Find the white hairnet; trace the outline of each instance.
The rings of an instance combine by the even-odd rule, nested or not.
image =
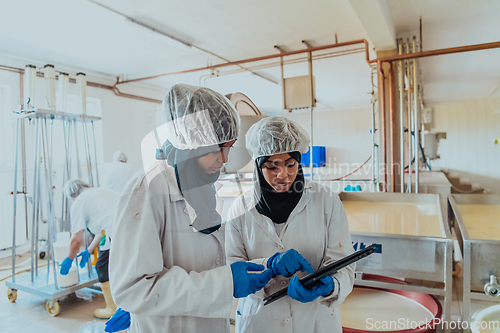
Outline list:
[[[113,154],[112,161],[121,162],[127,162],[127,157],[124,152],[120,151],[117,151]]]
[[[166,119],[166,126],[161,127],[165,133],[161,133],[170,141],[175,148],[180,149],[192,149],[225,143],[237,139],[239,130],[239,117],[233,105],[222,95],[208,88],[193,86],[182,84],[178,84],[173,86],[164,99],[162,106]]]
[[[77,197],[81,194],[81,192],[91,187],[90,184],[78,179],[75,179],[67,181],[63,188],[63,192],[65,196],[69,198],[73,198],[73,199]]]
[[[269,156],[297,151],[303,153],[307,153],[310,142],[310,136],[300,125],[284,117],[267,117],[254,124],[248,131],[246,135],[246,146],[252,156],[253,159],[263,156]]]

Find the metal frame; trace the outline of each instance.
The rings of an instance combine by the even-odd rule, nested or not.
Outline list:
[[[500,277],[500,240],[492,240],[474,239],[470,238],[463,220],[460,214],[459,204],[500,205],[500,196],[488,194],[450,194],[448,197],[448,218],[450,226],[453,228],[457,236],[459,245],[463,256],[463,292],[461,296],[463,300],[462,313],[462,321],[470,322],[471,316],[471,300],[479,300],[500,303],[500,297],[491,297],[486,295],[484,291],[484,285],[490,281],[490,276],[493,275]]]
[[[86,274],[79,274],[79,284],[66,288],[59,287],[57,279],[53,245],[57,231],[70,231],[68,200],[63,197],[61,217],[61,224],[57,227],[53,191],[52,166],[52,156],[53,126],[55,120],[60,121],[63,126],[65,154],[65,163],[63,167],[63,184],[71,178],[71,139],[73,127],[78,170],[78,177],[82,178],[78,150],[77,123],[81,123],[84,134],[87,170],[90,179],[92,182],[92,157],[87,126],[88,121],[92,124],[92,135],[94,139],[94,149],[96,149],[95,134],[92,123],[101,119],[99,117],[37,109],[38,110],[23,110],[13,113],[17,116],[16,125],[16,140],[15,153],[13,223],[12,263],[12,281],[6,281],[6,286],[13,290],[22,290],[46,299],[51,308],[54,301],[79,289],[90,286],[97,282],[97,273],[88,260]],[[26,189],[25,126],[26,119],[34,122],[34,166],[31,235],[31,270],[16,277],[16,228],[17,194],[23,194],[26,202]],[[39,272],[38,257],[38,248],[40,215],[42,207],[41,196],[45,196],[48,227],[47,248],[47,272]],[[21,137],[21,146],[22,158],[21,162],[23,190],[17,193],[19,137]],[[97,167],[97,155],[94,151],[95,165]],[[86,247],[89,241],[84,237]],[[51,276],[53,283],[48,283]],[[27,205],[25,205],[26,215],[27,217]],[[41,185],[45,185],[43,190]]]
[[[440,296],[444,297],[443,320],[449,322],[451,318],[452,286],[452,264],[453,244],[450,230],[448,225],[445,221],[438,194],[366,193],[342,192],[338,195],[342,201],[359,201],[434,204],[438,206],[440,225],[443,237],[432,237],[371,233],[361,233],[351,232],[352,241],[365,244],[381,244],[383,254],[381,267],[370,267],[364,260],[357,262],[356,269],[357,277],[355,281],[355,285],[417,292]],[[363,274],[372,274],[404,279],[408,284],[403,284],[363,279]]]

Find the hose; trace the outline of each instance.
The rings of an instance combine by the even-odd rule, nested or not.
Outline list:
[[[359,170],[370,160],[372,156],[370,156],[362,165],[350,173],[341,177],[333,179],[323,180],[320,181],[336,181],[341,180],[348,177],[349,176],[355,173]]]
[[[23,270],[18,272],[17,271],[15,275],[18,275],[22,273],[30,272],[32,270],[30,269],[25,269],[27,270]],[[10,275],[4,278],[0,279],[0,282],[4,281],[12,277],[12,275]],[[43,265],[38,266],[39,268],[47,266],[47,264],[43,264]]]

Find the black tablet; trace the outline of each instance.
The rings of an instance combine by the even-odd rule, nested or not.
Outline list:
[[[356,252],[320,269],[313,273],[306,276],[299,280],[304,287],[310,286],[324,277],[333,274],[339,270],[376,252],[377,248],[377,244],[372,244],[364,249]],[[263,299],[265,301],[264,305],[267,305],[287,295],[287,291],[288,287],[286,287]]]

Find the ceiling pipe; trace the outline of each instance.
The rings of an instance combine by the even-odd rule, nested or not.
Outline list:
[[[2,70],[16,73],[20,74],[24,74],[24,69],[13,67],[2,65],[0,65],[0,70]]]
[[[122,81],[117,82],[116,84],[122,84],[135,82],[147,80],[166,76],[190,73],[200,71],[210,70],[222,67],[237,66],[241,64],[261,61],[293,55],[318,51],[334,48],[349,46],[363,43],[365,46],[365,50],[366,60],[371,68],[369,57],[368,41],[364,39],[359,39],[361,40],[356,40],[347,42],[332,44],[306,49],[292,51],[276,54],[252,58],[236,61],[219,64],[203,67],[196,68],[180,71],[162,74],[140,78]]]
[[[389,119],[390,127],[389,125],[390,144],[390,148],[391,182],[391,192],[395,192],[396,178],[395,155],[395,132],[394,107],[395,107],[394,103],[393,72],[392,63],[389,62],[388,74],[389,94]]]
[[[381,62],[378,62],[379,82],[379,102],[380,120],[381,136],[380,140],[381,142],[380,146],[382,149],[383,154],[382,163],[382,191],[385,192],[387,191],[387,160],[386,137],[386,129],[385,100],[385,77],[383,69]]]
[[[246,59],[203,67],[196,68],[174,72],[145,77],[117,82],[116,85],[141,81],[167,76],[190,73],[200,71],[210,70],[222,67],[235,66],[246,63],[255,62],[271,59],[289,56],[303,53],[312,52],[334,48],[348,46],[363,43],[365,48],[365,60],[370,66],[374,63],[394,61],[440,55],[473,51],[496,48],[500,48],[500,42],[495,42],[450,48],[419,52],[415,54],[408,54],[392,56],[370,60],[369,55],[369,42],[365,39],[361,39],[342,43],[331,44],[304,50],[298,50],[265,56]]]
[[[442,49],[432,50],[400,55],[390,56],[382,58],[378,58],[373,60],[369,60],[370,63],[383,62],[388,62],[402,60],[420,58],[441,55],[450,54],[483,50],[489,49],[500,48],[500,42],[492,42],[490,43],[476,44],[472,45],[464,46]]]

